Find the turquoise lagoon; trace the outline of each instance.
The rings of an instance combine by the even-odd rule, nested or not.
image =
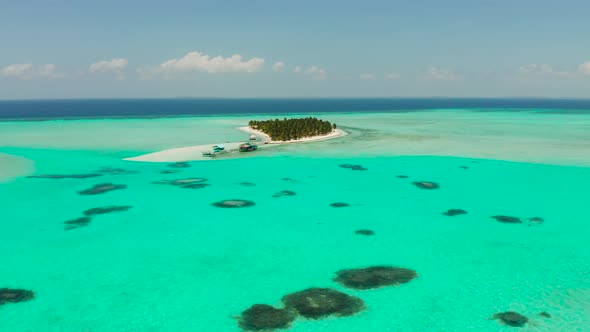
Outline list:
[[[446,110],[425,112],[386,114],[330,114],[322,117],[337,123],[351,135],[329,141],[273,147],[244,158],[197,162],[175,174],[161,174],[168,164],[129,162],[121,159],[169,148],[244,139],[244,134],[234,129],[252,117],[222,117],[14,122],[0,122],[1,183],[0,286],[34,290],[35,300],[0,306],[1,331],[117,332],[122,331],[240,331],[234,318],[254,303],[280,305],[281,296],[311,287],[330,287],[364,299],[367,309],[353,317],[295,321],[289,331],[430,331],[518,331],[489,318],[496,312],[516,310],[532,320],[522,331],[590,331],[590,232],[588,194],[590,179],[590,115],[539,114],[532,112],[485,112]],[[407,284],[365,291],[348,290],[331,280],[339,269],[391,264],[416,270],[420,277]],[[65,231],[63,222],[80,217],[83,210],[110,205],[133,205],[132,210],[96,216],[88,227]],[[105,166],[123,168],[137,173],[82,179],[30,179],[25,174],[85,174]],[[184,189],[150,182],[191,177],[206,177],[210,186],[200,189]],[[84,197],[76,192],[103,182],[128,185],[127,189]],[[544,218],[543,224],[502,224],[490,218],[495,215]],[[219,209],[210,204],[224,199],[248,199],[257,205],[241,209]],[[423,190],[412,185],[412,181],[433,181],[440,184],[439,190]],[[468,215],[449,217],[441,214],[451,208],[467,209]],[[369,171],[352,171],[337,166],[344,163],[364,165]],[[296,196],[271,197],[281,190],[295,190]],[[372,229],[376,236],[356,236],[357,229]],[[348,208],[331,208],[333,201],[350,203]],[[538,316],[541,311],[551,313],[551,319]],[[241,182],[253,182],[257,186],[242,186]]]

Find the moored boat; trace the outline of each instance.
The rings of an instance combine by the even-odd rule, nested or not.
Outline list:
[[[249,152],[257,150],[258,146],[250,143],[244,143],[240,145],[239,150],[241,152]]]

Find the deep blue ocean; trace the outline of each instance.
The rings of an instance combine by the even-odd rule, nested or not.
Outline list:
[[[368,98],[334,99],[330,98],[314,99],[198,99],[176,98],[174,99],[86,99],[64,100],[26,100],[0,101],[0,119],[44,119],[98,117],[148,117],[171,116],[255,114],[276,114],[350,112],[402,112],[438,109],[475,109],[480,111],[535,110],[540,112],[581,114],[590,112],[590,99],[472,99],[438,98]]]

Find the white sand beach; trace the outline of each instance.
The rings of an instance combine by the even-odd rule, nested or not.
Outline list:
[[[239,146],[244,142],[231,142],[229,143],[208,144],[168,149],[125,159],[123,159],[128,161],[151,162],[170,162],[197,161],[234,158],[238,157]],[[238,127],[237,129],[249,134],[255,135],[258,139],[252,143],[259,145],[259,149],[282,144],[297,143],[302,143],[326,140],[341,137],[348,134],[340,129],[336,129],[329,134],[303,138],[302,139],[287,141],[274,141],[266,134],[260,131],[247,127]],[[214,145],[225,145],[225,151],[215,156],[214,158],[203,156],[203,153],[210,152]]]
[[[239,127],[238,129],[247,133],[255,135],[263,140],[267,144],[279,144],[302,143],[307,142],[320,141],[340,137],[348,135],[344,130],[338,129],[333,130],[330,134],[301,138],[301,139],[286,141],[273,141],[268,135],[261,131],[246,126],[244,127]]]
[[[152,162],[177,162],[188,161],[211,160],[215,160],[212,158],[203,156],[203,153],[212,151],[212,146],[217,144],[206,144],[204,145],[200,145],[168,149],[152,153],[142,155],[135,157],[127,158],[123,159],[129,161]],[[231,143],[220,143],[225,146],[227,153],[231,153],[237,151],[241,143],[242,142],[235,142]]]

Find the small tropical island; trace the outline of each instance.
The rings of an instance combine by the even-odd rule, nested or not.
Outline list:
[[[279,119],[260,121],[253,120],[249,121],[249,126],[251,129],[258,130],[266,134],[274,141],[286,141],[297,140],[308,137],[328,135],[337,129],[337,125],[314,117],[309,117],[307,118],[293,118],[289,119],[285,118],[281,120]]]
[[[154,162],[183,162],[187,161],[237,158],[243,153],[237,154],[233,152],[254,152],[260,148],[274,145],[320,141],[336,138],[347,135],[345,131],[339,129],[335,123],[311,117],[306,118],[272,119],[263,121],[253,120],[249,121],[247,126],[236,128],[251,135],[246,142],[230,142],[174,148],[124,159],[131,161]]]
[[[239,128],[241,130],[263,138],[264,144],[274,144],[291,143],[313,141],[322,140],[342,136],[347,133],[337,128],[337,124],[313,117],[307,117],[305,118],[291,118],[263,120],[264,121],[253,120],[249,121],[248,126]]]

